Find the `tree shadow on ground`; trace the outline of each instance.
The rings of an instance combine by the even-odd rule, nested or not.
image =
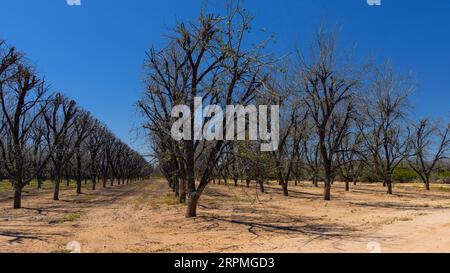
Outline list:
[[[0,230],[0,236],[6,237],[12,239],[7,239],[6,242],[10,244],[22,244],[25,240],[29,240],[42,241],[46,242],[50,239],[55,236],[64,236],[64,234],[60,233],[38,233],[26,232],[22,232],[4,231]]]
[[[413,199],[421,199],[425,198],[434,199],[438,198],[443,199],[448,199],[448,196],[438,193],[440,192],[432,191],[429,192],[424,190],[423,191],[408,187],[399,187],[400,191],[399,192],[395,192],[395,186],[394,189],[394,194],[390,196],[403,197],[407,197]],[[354,188],[350,190],[355,193],[363,193],[374,194],[372,193],[383,195],[387,195],[386,190],[382,189],[359,188]]]
[[[297,235],[318,236],[329,238],[356,238],[360,236],[360,231],[352,227],[340,225],[336,223],[325,224],[317,223],[314,218],[300,217],[261,215],[255,214],[251,216],[247,215],[234,215],[229,217],[225,217],[213,215],[206,215],[201,217],[206,221],[211,222],[223,222],[245,226],[249,232],[255,235],[255,239],[259,237],[261,232],[275,233],[287,236]]]
[[[379,208],[395,209],[400,210],[409,210],[413,211],[430,210],[437,210],[449,208],[447,207],[442,206],[438,205],[436,206],[426,205],[428,204],[422,205],[405,204],[390,202],[350,202],[351,205],[362,207]]]

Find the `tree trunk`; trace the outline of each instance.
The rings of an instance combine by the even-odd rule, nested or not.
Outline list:
[[[190,218],[198,216],[197,215],[197,207],[199,199],[206,187],[210,182],[211,173],[212,167],[208,168],[207,168],[201,177],[201,179],[197,189],[195,189],[195,183],[193,188],[188,188],[189,195],[188,196],[188,204],[186,214],[186,218]]]
[[[78,194],[82,194],[82,179],[81,162],[81,157],[77,151],[76,160],[76,186],[77,184],[76,193]]]
[[[55,183],[54,187],[54,191],[53,200],[57,201],[59,200],[59,196],[60,182],[61,182],[59,177],[58,176],[54,182]]]
[[[92,190],[96,190],[96,184],[97,180],[96,182],[96,176],[93,176],[92,179]]]
[[[250,187],[250,183],[251,183],[250,179],[246,179],[246,187],[249,188]]]
[[[186,201],[186,191],[187,193],[186,186],[186,181],[183,177],[180,182],[180,192],[179,199],[180,203],[185,203]]]
[[[324,192],[324,200],[326,201],[330,201],[331,199],[331,182],[329,181],[325,181]]]
[[[186,162],[184,170],[186,175],[186,183],[187,191],[189,194],[188,199],[192,199],[190,198],[191,194],[191,193],[195,192],[196,188],[195,181],[195,164],[194,145],[193,140],[186,140],[185,143],[185,150]],[[193,112],[194,108],[194,104],[195,103],[191,102],[191,111]],[[196,215],[196,211],[193,211],[192,215]],[[189,208],[186,216],[190,215],[189,212]],[[192,119],[192,123],[193,121],[193,117],[191,117]],[[192,201],[188,200],[188,203]],[[219,179],[219,183],[220,185],[220,181]]]
[[[197,206],[201,195],[206,187],[208,183],[204,181],[202,181],[199,185],[198,189],[189,193],[188,203],[186,215],[186,218],[190,218],[197,217]]]
[[[263,180],[259,180],[258,183],[259,181],[260,189],[261,193],[265,193],[264,182]]]
[[[197,213],[196,211],[199,198],[199,195],[195,192],[191,192],[189,195],[187,208],[186,217],[186,218],[190,218],[197,217]]]
[[[178,197],[180,196],[180,187],[179,180],[178,178],[175,180],[174,187],[175,196]]]
[[[430,183],[429,179],[426,179],[425,183],[425,187],[427,191],[430,191],[431,189]]]
[[[345,183],[345,191],[348,191],[346,192],[350,191],[350,185],[348,184],[350,184],[349,180],[346,180]]]
[[[186,217],[186,218],[190,218],[197,217],[197,207],[200,195],[196,192],[191,192],[189,195],[187,208]]]
[[[78,194],[82,194],[82,179],[80,178],[78,178],[76,183],[77,185],[76,193]]]
[[[386,185],[388,189],[387,190],[387,194],[392,195],[393,193],[392,184],[392,180],[390,179],[386,179],[386,181],[384,182]]]
[[[14,192],[14,201],[13,208],[16,209],[20,209],[21,207],[22,192],[22,188],[20,186],[16,186]]]
[[[289,196],[288,187],[288,182],[280,181],[281,183],[282,189],[283,191],[283,195],[287,197]]]
[[[22,194],[23,187],[24,187],[22,179],[23,179],[23,172],[22,163],[20,158],[16,159],[15,165],[16,167],[15,181],[13,181],[14,189],[14,193],[13,208],[15,209],[19,209],[23,206],[21,206]]]

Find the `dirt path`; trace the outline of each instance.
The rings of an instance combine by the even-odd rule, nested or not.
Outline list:
[[[288,199],[282,196],[280,190],[275,184],[267,187],[268,194],[259,194],[255,188],[234,187],[211,185],[202,199],[198,219],[184,219],[184,206],[178,204],[164,182],[156,181],[125,186],[118,186],[78,196],[68,192],[62,193],[62,201],[56,202],[50,201],[50,194],[29,197],[24,200],[27,208],[16,211],[9,209],[10,203],[0,201],[0,252],[64,252],[68,243],[74,241],[80,244],[82,252],[380,252],[450,252],[450,193],[439,191],[428,193],[413,185],[395,189],[398,195],[386,196],[383,188],[377,185],[358,185],[347,194],[340,185],[335,185],[332,202],[321,201],[320,190],[307,184],[291,188],[291,195]]]

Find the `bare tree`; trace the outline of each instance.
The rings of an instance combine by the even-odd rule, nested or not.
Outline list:
[[[8,47],[2,42],[0,46],[1,61],[0,66],[0,105],[2,116],[2,134],[0,146],[3,159],[3,166],[11,180],[14,190],[14,209],[21,208],[22,190],[44,167],[47,160],[43,160],[39,166],[31,167],[33,166],[28,155],[29,150],[30,139],[33,133],[32,129],[36,122],[45,110],[47,105],[45,96],[46,90],[45,82],[37,77],[33,70],[33,68],[25,64],[22,54],[18,52],[12,47]]]
[[[182,55],[178,47],[172,44],[165,49],[157,53],[153,48],[148,54],[148,61],[146,66],[148,71],[146,78],[147,90],[138,104],[140,110],[146,121],[143,125],[148,134],[148,139],[152,143],[153,155],[159,162],[159,167],[169,183],[169,185],[179,196],[180,203],[185,203],[187,194],[186,173],[186,161],[184,155],[183,147],[176,142],[171,136],[171,110],[174,105],[184,103],[188,85],[190,70],[186,64],[187,60]]]
[[[32,133],[30,139],[32,143],[32,147],[31,154],[33,162],[33,169],[37,170],[36,175],[38,189],[41,189],[42,187],[45,176],[45,169],[41,167],[46,161],[49,157],[49,153],[50,149],[49,149],[48,145],[45,145],[45,138],[47,130],[45,122],[42,116],[37,120],[35,124],[32,128]]]
[[[86,141],[86,147],[88,151],[89,155],[90,172],[90,176],[92,180],[92,190],[96,189],[97,180],[98,176],[98,166],[99,162],[98,161],[101,150],[106,142],[107,132],[105,126],[101,124],[99,120],[94,120],[92,125],[92,129]],[[124,147],[124,151],[128,147]],[[122,160],[122,165],[124,162]],[[121,177],[124,179],[126,177]]]
[[[324,172],[324,200],[331,200],[331,185],[338,166],[335,164],[340,145],[347,133],[350,121],[354,113],[354,105],[353,98],[360,82],[359,77],[355,75],[353,66],[348,64],[340,64],[337,49],[337,45],[336,34],[326,32],[321,28],[317,33],[314,44],[311,49],[311,54],[308,60],[300,55],[299,61],[300,89],[307,107],[310,113],[311,122],[314,126],[313,130],[316,135],[318,143],[318,147],[321,158],[322,168]]]
[[[339,174],[345,181],[345,190],[348,191],[350,190],[350,182],[352,182],[355,186],[358,178],[362,171],[364,166],[364,162],[361,156],[362,150],[362,137],[358,131],[353,131],[345,137],[342,141],[339,154],[338,153],[337,159],[339,166],[338,170]]]
[[[93,120],[90,114],[86,112],[81,111],[77,116],[74,126],[73,130],[74,136],[75,164],[74,163],[75,169],[76,185],[76,190],[77,194],[82,194],[82,185],[83,171],[82,160],[87,157],[87,152],[86,145],[85,141],[92,131],[92,126]]]
[[[51,160],[53,164],[54,191],[53,200],[59,200],[59,190],[64,168],[68,164],[72,157],[75,149],[73,139],[74,135],[72,130],[75,123],[78,110],[75,101],[71,100],[60,94],[56,94],[49,105],[48,109],[44,113],[44,117],[47,127],[46,139],[49,147],[52,147]]]
[[[294,168],[296,164],[300,159],[301,151],[302,147],[301,143],[306,136],[307,131],[305,122],[308,117],[308,112],[305,108],[301,106],[300,102],[294,98],[288,96],[284,98],[279,97],[277,104],[283,109],[281,112],[281,118],[280,141],[277,150],[272,152],[272,154],[277,172],[278,181],[282,188],[284,196],[289,196],[288,186],[290,181],[294,174]]]
[[[405,125],[406,110],[409,104],[407,99],[414,88],[409,77],[397,75],[389,64],[386,64],[381,67],[376,69],[373,74],[375,78],[364,97],[357,123],[363,138],[365,153],[366,155],[365,160],[368,166],[372,166],[374,172],[383,182],[387,187],[387,193],[392,195],[392,178],[394,170],[409,156],[408,144],[409,132]]]
[[[318,187],[318,181],[320,177],[321,164],[319,151],[318,142],[315,135],[309,134],[307,138],[303,139],[302,143],[303,147],[303,152],[304,150],[303,157],[305,162],[309,173],[309,178],[311,179],[312,183],[315,187]],[[309,132],[313,131],[309,125],[306,130]]]
[[[263,44],[250,47],[244,41],[250,29],[251,16],[247,14],[245,10],[229,2],[226,16],[218,16],[201,14],[197,22],[189,24],[177,24],[169,46],[158,54],[150,54],[148,69],[149,77],[152,81],[146,93],[155,93],[147,96],[151,98],[150,102],[158,102],[157,108],[161,110],[160,113],[170,113],[170,108],[165,109],[172,104],[185,104],[194,113],[196,97],[201,97],[210,104],[227,105],[237,104],[246,105],[253,100],[255,91],[260,87],[264,77],[260,76],[262,68],[266,65],[264,56],[261,52]],[[197,213],[197,205],[201,195],[211,180],[214,169],[230,142],[222,140],[213,141],[208,143],[203,140],[192,139],[183,141],[183,147],[175,143],[177,149],[171,148],[175,146],[169,139],[170,127],[165,123],[156,123],[164,126],[156,133],[151,130],[153,137],[159,137],[155,142],[168,148],[169,155],[162,166],[170,162],[172,166],[183,164],[184,168],[179,169],[183,172],[185,178],[180,182],[186,181],[188,200],[186,217],[195,217]],[[156,116],[143,108],[149,109],[146,101],[142,101],[140,105],[152,124]],[[191,119],[191,124],[195,124],[193,113]],[[163,122],[168,120],[164,117],[158,117]],[[190,134],[194,137],[194,125]],[[196,172],[199,179],[198,186],[196,182]],[[195,164],[200,161],[206,164]]]
[[[423,119],[415,126],[410,143],[412,151],[411,152],[412,156],[407,160],[410,166],[420,177],[425,185],[426,190],[430,190],[430,180],[432,173],[435,169],[437,164],[441,161],[448,158],[448,154],[450,146],[450,134],[449,136],[450,125],[448,125],[442,130],[428,119]]]
[[[256,182],[255,186],[258,188],[261,193],[265,193],[265,189],[264,184],[268,179],[277,177],[277,170],[273,163],[273,156],[269,153],[265,152],[261,152],[259,147],[259,143],[252,142],[248,142],[244,143],[239,143],[239,152],[242,159],[246,164],[246,183],[248,188],[252,182]]]
[[[101,175],[102,183],[102,187],[106,189],[108,177],[110,176],[112,166],[109,164],[108,155],[108,150],[112,149],[112,145],[114,145],[114,143],[115,137],[107,131],[105,135],[104,145],[103,145],[99,155],[99,162],[98,166],[100,177]]]

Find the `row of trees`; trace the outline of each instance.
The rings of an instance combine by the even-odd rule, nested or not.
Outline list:
[[[151,167],[144,158],[121,141],[103,124],[98,120],[92,117],[90,113],[82,109],[72,100],[60,93],[49,93],[49,87],[43,78],[39,77],[32,66],[28,62],[23,53],[8,45],[4,41],[0,41],[0,170],[2,178],[10,181],[14,190],[14,208],[21,208],[22,190],[33,180],[38,180],[38,187],[42,187],[43,180],[50,179],[54,182],[54,192],[53,199],[58,201],[60,184],[65,179],[69,181],[75,178],[77,186],[77,193],[81,194],[82,179],[88,179],[92,180],[92,189],[96,188],[97,181],[101,180],[104,188],[109,178],[112,186],[116,179],[119,184],[147,176],[151,173]]]
[[[339,51],[335,33],[319,29],[306,56],[299,50],[295,55],[297,60],[291,65],[278,61],[263,53],[265,42],[258,43],[250,42],[247,37],[251,30],[251,16],[243,9],[228,2],[226,15],[218,16],[201,14],[196,22],[188,24],[177,24],[167,46],[160,50],[150,49],[146,63],[146,77],[147,89],[138,104],[145,120],[143,125],[148,134],[160,170],[176,193],[182,203],[187,201],[186,217],[195,217],[198,200],[208,184],[220,178],[247,181],[247,186],[254,180],[264,191],[264,180],[277,179],[285,196],[289,195],[289,181],[312,180],[315,185],[322,180],[324,185],[324,200],[330,200],[332,184],[337,179],[344,179],[348,191],[350,182],[356,182],[363,172],[368,170],[387,187],[387,192],[392,195],[393,173],[402,164],[407,164],[419,174],[428,189],[432,172],[448,155],[450,142],[448,125],[439,125],[430,119],[415,120],[410,118],[409,112],[410,106],[409,98],[415,88],[410,76],[395,72],[389,64],[358,64],[344,52]],[[194,140],[175,141],[171,136],[171,129],[174,119],[170,114],[174,105],[187,105],[193,114],[195,110],[195,97],[202,97],[204,102],[221,106],[232,105],[280,105],[280,139],[277,151],[264,153],[260,151],[258,141],[237,142],[221,140],[212,141]],[[191,118],[191,124],[195,124],[196,113]],[[204,129],[211,116],[204,119]],[[194,136],[194,125],[190,134]]]

